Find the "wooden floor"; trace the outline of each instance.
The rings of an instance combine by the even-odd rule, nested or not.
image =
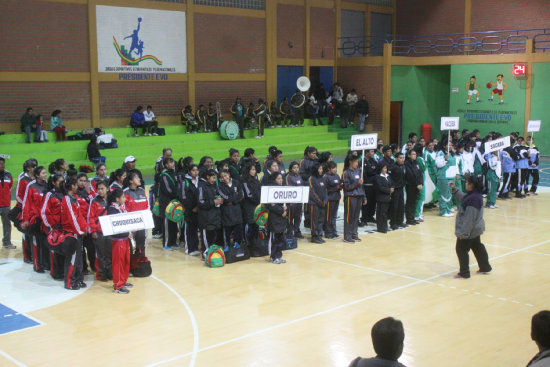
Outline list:
[[[207,268],[196,258],[185,255],[183,251],[163,252],[159,239],[149,241],[147,252],[153,264],[154,277],[130,280],[135,284],[129,295],[113,294],[111,283],[94,282],[86,291],[71,294],[76,296],[57,304],[41,300],[47,307],[36,306],[27,314],[44,325],[0,336],[0,366],[347,366],[354,357],[373,355],[369,332],[374,322],[388,315],[403,320],[406,334],[404,354],[399,361],[410,367],[452,366],[523,366],[538,351],[530,338],[530,318],[537,311],[550,308],[550,208],[550,193],[522,200],[498,201],[499,209],[485,211],[487,230],[482,239],[487,247],[494,271],[491,275],[476,275],[477,265],[472,263],[473,277],[467,281],[452,279],[457,270],[453,231],[454,219],[438,217],[435,211],[425,213],[426,223],[387,234],[363,234],[361,243],[352,245],[333,240],[318,246],[301,240],[298,250],[285,252],[286,264],[272,265],[262,257],[216,269]],[[29,265],[21,264],[20,235],[15,231],[16,250],[0,250],[1,304],[33,302],[34,291],[25,293],[31,281],[48,290],[52,296],[67,295],[61,283],[33,273]]]

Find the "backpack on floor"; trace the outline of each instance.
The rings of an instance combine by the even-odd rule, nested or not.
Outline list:
[[[251,257],[261,257],[269,255],[269,235],[265,228],[260,228],[259,234],[257,239],[256,239],[254,244],[250,247]]]
[[[152,274],[152,270],[151,263],[147,257],[132,254],[130,261],[130,271],[134,277],[147,277]]]
[[[284,245],[283,250],[288,250],[295,249],[298,247],[297,240],[295,237],[285,237],[285,241]]]
[[[165,130],[164,128],[154,128],[153,130],[153,134],[154,133],[158,134],[158,136],[164,136],[166,135]]]
[[[225,260],[227,264],[228,264],[249,259],[250,257],[250,252],[248,248],[245,244],[239,244],[236,242],[231,245],[226,245],[223,251],[225,256]]]
[[[215,245],[211,245],[208,249],[208,250],[205,257],[205,265],[211,268],[223,267],[225,264],[225,255],[223,249],[219,246]]]

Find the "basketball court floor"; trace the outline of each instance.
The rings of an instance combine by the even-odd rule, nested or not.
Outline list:
[[[550,254],[550,190],[543,190],[539,196],[498,202],[499,210],[485,210],[487,230],[482,237],[490,256],[493,272],[489,275],[476,275],[477,266],[471,255],[472,277],[467,280],[452,279],[458,265],[454,249],[454,218],[440,218],[435,210],[427,211],[423,224],[382,235],[361,229],[362,243],[348,244],[333,239],[320,246],[301,240],[297,250],[285,251],[286,264],[274,265],[262,257],[214,269],[207,268],[198,258],[185,255],[182,250],[167,252],[162,250],[160,240],[149,240],[147,252],[153,267],[153,277],[130,280],[134,285],[129,295],[113,294],[112,283],[94,282],[89,275],[85,280],[90,287],[82,291],[65,291],[62,284],[35,272],[21,260],[20,233],[13,231],[18,250],[0,250],[0,366],[347,366],[355,356],[373,356],[369,330],[377,320],[389,315],[403,320],[406,332],[404,353],[400,361],[409,367],[454,366],[524,366],[538,350],[530,338],[530,317],[540,310],[550,308],[549,268]]]

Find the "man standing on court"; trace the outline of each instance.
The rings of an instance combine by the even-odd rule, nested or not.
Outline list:
[[[232,106],[231,108],[231,112],[234,116],[235,120],[239,126],[240,138],[244,140],[244,108],[239,97],[237,97],[235,102]]]
[[[8,217],[10,211],[11,199],[11,191],[13,184],[13,180],[12,176],[10,172],[5,170],[5,159],[2,157],[0,157],[0,216],[2,221],[3,233],[2,244],[3,248],[10,249],[14,249],[17,247],[11,243],[11,223]]]

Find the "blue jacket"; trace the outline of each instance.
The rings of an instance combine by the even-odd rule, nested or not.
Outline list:
[[[509,148],[505,148],[507,149],[502,150],[500,154],[500,156],[502,167],[502,171],[505,173],[511,173],[515,172],[516,166],[515,167],[515,162],[512,156]]]
[[[539,168],[539,153],[538,149],[539,148],[533,147],[531,148],[530,149],[529,168],[530,169],[534,170]],[[535,163],[535,167],[530,166]]]
[[[141,125],[144,124],[145,120],[143,113],[139,113],[138,111],[134,111],[131,117],[131,122]]]
[[[519,169],[526,169],[529,167],[528,158],[528,148],[524,146],[516,145],[514,148],[516,151],[518,155],[518,159],[516,162],[516,168]]]

